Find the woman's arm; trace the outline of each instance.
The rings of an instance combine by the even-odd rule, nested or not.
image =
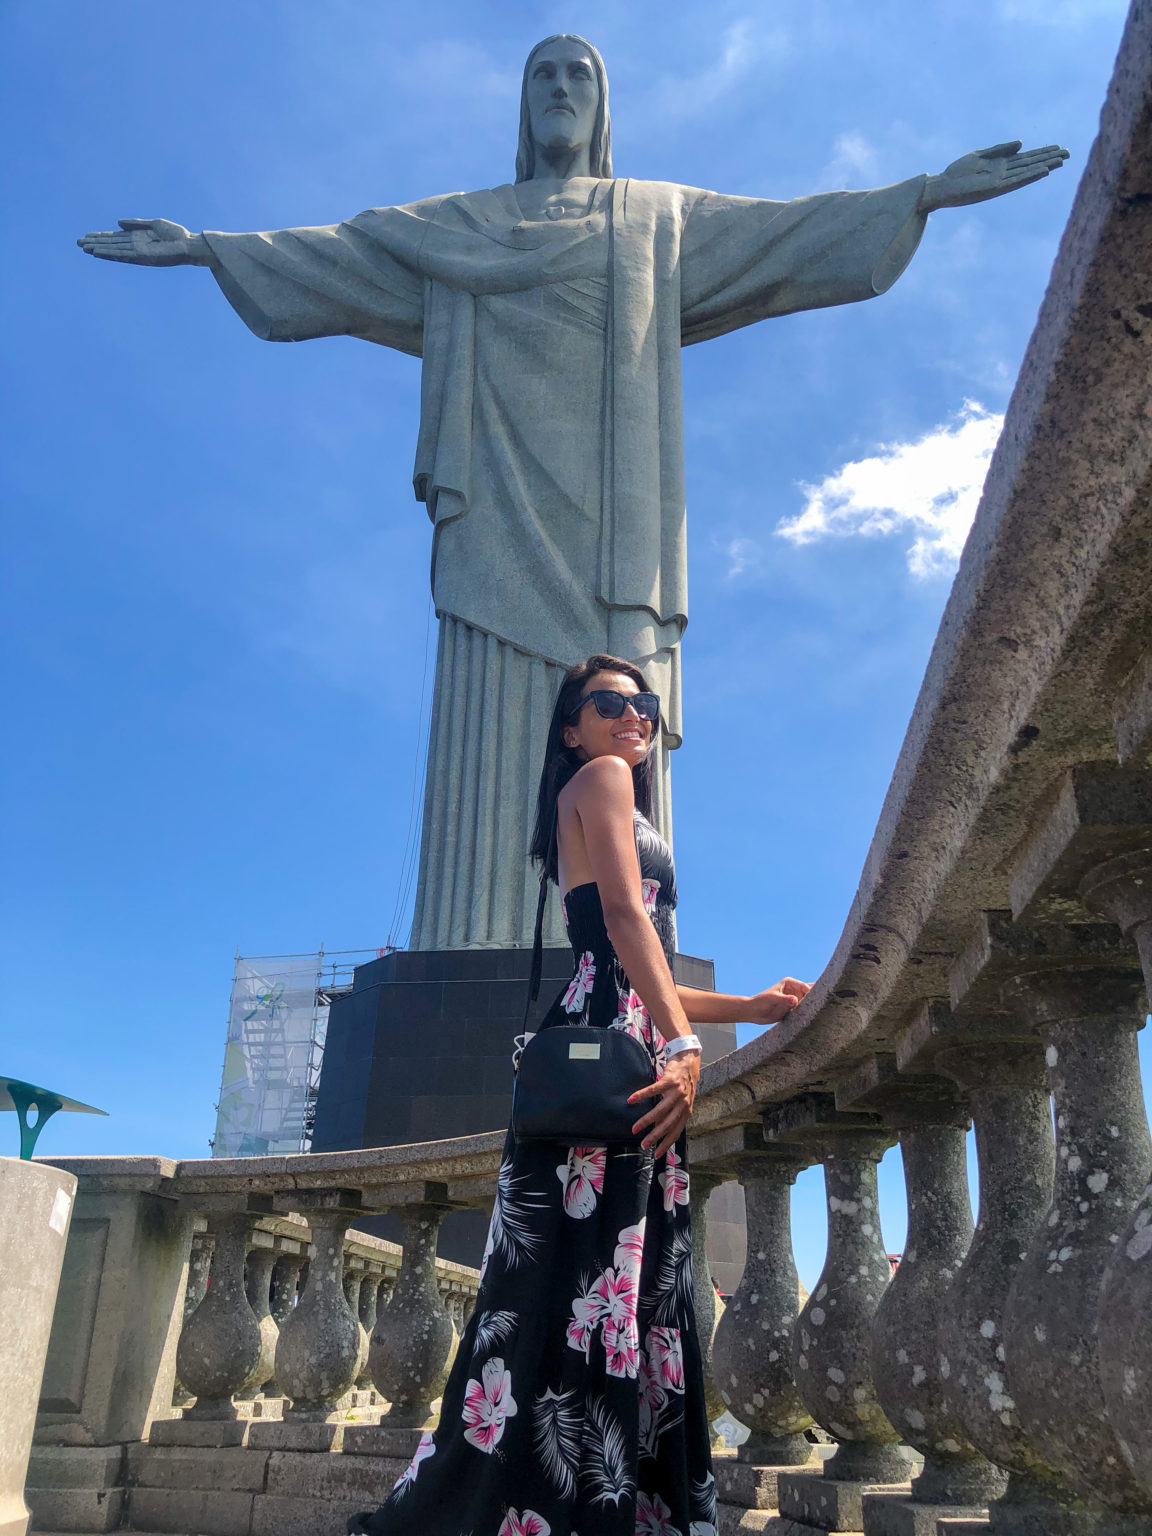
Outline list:
[[[690,1023],[735,1023],[774,1024],[784,1018],[811,989],[811,985],[787,976],[772,987],[754,996],[722,994],[677,985],[677,992],[684,1012]]]

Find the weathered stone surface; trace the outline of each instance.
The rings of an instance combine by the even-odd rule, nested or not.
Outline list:
[[[305,1452],[273,1452],[269,1461],[265,1492],[277,1495],[297,1495],[307,1498],[331,1499],[358,1498],[364,1501],[361,1507],[374,1507],[381,1502],[408,1465],[406,1460],[374,1456],[319,1455]]]
[[[129,1486],[169,1489],[191,1489],[257,1492],[264,1488],[269,1452],[247,1448],[217,1448],[167,1447],[139,1444],[127,1448],[126,1480]]]
[[[387,1419],[377,1425],[347,1425],[344,1430],[343,1447],[345,1454],[377,1456],[388,1458],[397,1458],[407,1465],[417,1448],[423,1432],[419,1427],[398,1427],[389,1423]]]
[[[194,1406],[186,1411],[186,1419],[236,1418],[238,1412],[231,1399],[269,1374],[262,1358],[264,1343],[260,1326],[252,1311],[245,1290],[245,1263],[252,1218],[244,1213],[212,1213],[208,1229],[214,1240],[208,1289],[204,1299],[183,1325],[177,1352],[177,1372],[181,1383],[197,1398]]]
[[[929,1505],[984,1505],[1003,1490],[1007,1475],[992,1466],[969,1441],[947,1399],[938,1339],[941,1317],[948,1309],[951,1286],[972,1241],[973,1227],[968,1189],[965,1131],[956,1124],[925,1124],[900,1131],[909,1208],[906,1248],[896,1274],[880,1302],[873,1327],[872,1366],[877,1395],[889,1419],[907,1442],[925,1455],[925,1467],[913,1483],[914,1498]],[[920,1516],[915,1536],[933,1528]]]
[[[28,1515],[22,1493],[24,1485],[61,1272],[77,1182],[74,1177],[51,1167],[7,1157],[0,1159],[0,1317],[5,1321],[0,1336],[0,1533],[4,1536],[24,1536]]]
[[[94,1489],[116,1486],[122,1479],[124,1448],[118,1445],[108,1447],[34,1446],[29,1459],[27,1478],[27,1487],[61,1488],[74,1487]]]
[[[876,1166],[895,1133],[861,1130],[829,1132],[824,1149],[829,1234],[826,1260],[818,1282],[797,1321],[793,1338],[793,1365],[800,1396],[811,1415],[840,1442],[840,1449],[826,1465],[826,1478],[885,1483],[902,1480],[906,1465],[894,1450],[901,1437],[885,1415],[876,1394],[871,1367],[871,1336],[876,1309],[891,1280],[891,1269],[882,1237],[877,1199]]]
[[[747,1509],[741,1506],[722,1503],[718,1506],[718,1536],[749,1536],[753,1533],[757,1536],[802,1536],[811,1536],[812,1528],[800,1526],[796,1522],[785,1519],[769,1510]]]
[[[722,1402],[752,1432],[741,1452],[741,1459],[758,1466],[798,1465],[810,1459],[811,1448],[802,1433],[813,1421],[797,1390],[792,1359],[792,1341],[799,1305],[799,1283],[792,1250],[790,1206],[791,1188],[799,1171],[811,1160],[810,1155],[766,1148],[756,1126],[743,1128],[760,1144],[759,1151],[738,1157],[734,1165],[744,1189],[748,1237],[747,1256],[742,1279],[719,1324],[713,1346],[714,1376]]]
[[[261,1334],[261,1347],[258,1365],[238,1395],[245,1397],[253,1397],[262,1390],[263,1383],[272,1377],[279,1328],[270,1308],[271,1278],[278,1256],[270,1238],[260,1231],[252,1234],[255,1245],[249,1249],[245,1269],[245,1293]]]
[[[1152,1145],[1142,1100],[1136,1033],[1143,1024],[1145,997],[1140,971],[1076,970],[1022,974],[1007,991],[1043,1033],[1048,1081],[1056,1117],[1057,1155],[1051,1206],[1016,1274],[1005,1320],[1005,1341],[1011,1369],[1009,1388],[1026,1432],[1056,1466],[1067,1468],[1115,1512],[1152,1521],[1152,1498],[1135,1482],[1107,1415],[1100,1375],[1097,1322],[1102,1282],[1115,1245],[1144,1189],[1152,1162]]]
[[[288,1420],[266,1423],[253,1423],[249,1431],[247,1444],[266,1451],[337,1452],[341,1450],[346,1429],[345,1421],[335,1420],[321,1422]]]
[[[888,1493],[865,1493],[863,1500],[863,1520],[864,1536],[937,1536],[941,1521],[959,1520],[964,1524],[974,1523],[974,1529],[987,1529],[986,1511],[969,1505],[961,1507],[925,1503],[910,1494]]]
[[[447,1364],[454,1334],[437,1287],[435,1259],[437,1231],[445,1209],[427,1204],[402,1209],[404,1255],[399,1278],[388,1306],[379,1316],[370,1346],[369,1370],[376,1388],[392,1405],[388,1418],[397,1427],[424,1427],[430,1423],[432,1401],[439,1395],[447,1375]]]
[[[255,1427],[251,1419],[193,1420],[182,1418],[153,1421],[149,1431],[148,1444],[156,1446],[221,1447],[246,1445],[250,1427]]]
[[[352,1219],[349,1211],[315,1206],[308,1208],[313,1237],[307,1280],[301,1298],[280,1331],[275,1356],[275,1377],[293,1404],[285,1417],[325,1419],[354,1381],[358,1365],[360,1345],[360,1324],[349,1307],[343,1289],[343,1236]]]
[[[718,1498],[722,1502],[748,1509],[776,1510],[778,1506],[778,1480],[781,1472],[793,1469],[775,1465],[757,1465],[736,1459],[717,1457],[713,1463]],[[795,1470],[822,1470],[822,1463],[812,1456],[809,1464]]]
[[[251,1524],[251,1536],[342,1536],[351,1517],[365,1510],[365,1501],[353,1499],[330,1500],[278,1495],[261,1494],[254,1497]],[[244,1536],[239,1531],[227,1536]]]
[[[780,1474],[778,1492],[780,1514],[821,1531],[836,1532],[858,1532],[863,1530],[863,1494],[867,1491],[907,1491],[907,1485],[885,1485],[833,1479],[816,1472],[802,1471],[787,1471]]]
[[[27,1488],[26,1494],[32,1517],[33,1529],[39,1532],[67,1532],[100,1533],[115,1530],[121,1525],[125,1506],[125,1490],[121,1488]]]
[[[128,1492],[128,1522],[136,1531],[170,1533],[174,1536],[247,1536],[250,1527],[254,1494],[241,1491],[217,1491],[201,1489],[135,1487]]]

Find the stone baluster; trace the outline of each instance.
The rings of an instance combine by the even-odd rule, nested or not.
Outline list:
[[[438,1231],[447,1207],[421,1203],[400,1208],[403,1231],[403,1255],[399,1277],[388,1306],[379,1314],[370,1345],[369,1369],[376,1388],[392,1406],[384,1422],[389,1427],[427,1427],[432,1415],[431,1403],[439,1395],[447,1375],[447,1363],[455,1334],[438,1292],[435,1262]]]
[[[367,1277],[360,1263],[351,1263],[346,1260],[342,1281],[343,1290],[348,1306],[356,1321],[359,1341],[358,1355],[353,1380],[353,1386],[357,1385],[360,1377],[367,1369],[370,1335],[360,1315],[359,1301],[361,1288]]]
[[[713,1375],[723,1403],[752,1432],[738,1454],[740,1460],[758,1467],[798,1466],[810,1461],[813,1448],[804,1433],[813,1418],[801,1400],[794,1377],[792,1339],[799,1307],[799,1286],[791,1240],[791,1185],[812,1156],[793,1146],[767,1147],[760,1126],[740,1127],[746,1134],[746,1150],[727,1164],[744,1188],[747,1231],[747,1257],[741,1279],[719,1322],[713,1344]]]
[[[184,1324],[203,1300],[207,1290],[214,1241],[207,1232],[194,1232],[192,1237],[183,1310]],[[193,1403],[194,1397],[177,1375],[174,1385],[173,1407],[187,1407]]]
[[[726,1406],[720,1396],[714,1377],[714,1342],[716,1330],[726,1308],[718,1295],[709,1264],[707,1249],[707,1204],[712,1191],[723,1182],[723,1176],[691,1166],[689,1189],[690,1219],[693,1241],[693,1304],[704,1382],[706,1411],[710,1425],[723,1414]]]
[[[359,1321],[346,1302],[342,1283],[344,1234],[360,1209],[346,1191],[307,1193],[297,1191],[285,1200],[306,1215],[313,1235],[306,1282],[297,1304],[281,1330],[275,1358],[275,1376],[291,1402],[285,1419],[312,1421],[329,1419],[356,1376],[360,1345]]]
[[[279,1329],[270,1309],[271,1276],[278,1257],[272,1236],[257,1229],[251,1235],[245,1270],[245,1292],[254,1316],[260,1328],[262,1341],[260,1359],[257,1372],[249,1382],[241,1396],[246,1399],[254,1398],[262,1389],[262,1385],[273,1373],[276,1347]]]
[[[188,1318],[181,1333],[177,1351],[177,1371],[180,1379],[198,1401],[185,1411],[185,1419],[237,1419],[239,1415],[232,1398],[242,1394],[259,1372],[263,1340],[259,1325],[248,1302],[244,1287],[245,1259],[254,1215],[232,1211],[209,1214],[208,1229],[213,1245],[208,1286],[204,1298]]]
[[[905,1251],[895,1275],[878,1308],[873,1333],[873,1375],[881,1405],[904,1439],[924,1455],[923,1471],[912,1480],[910,1497],[914,1503],[938,1506],[941,1517],[985,1506],[1004,1491],[1007,1474],[990,1463],[967,1437],[946,1393],[950,1368],[938,1345],[940,1327],[951,1304],[952,1286],[970,1246],[974,1231],[968,1187],[965,1127],[961,1124],[933,1123],[928,1115],[923,1123],[899,1128],[908,1200],[908,1227]],[[865,1501],[866,1536],[880,1536],[884,1522],[871,1522]]]
[[[277,1239],[278,1253],[272,1270],[269,1303],[270,1313],[279,1333],[295,1308],[301,1272],[305,1261],[305,1256],[299,1245],[292,1241],[290,1245],[283,1239]],[[285,1396],[275,1375],[274,1360],[272,1376],[263,1385],[262,1391],[265,1397]]]
[[[793,1362],[799,1394],[810,1414],[841,1442],[836,1453],[824,1467],[826,1479],[877,1484],[904,1482],[909,1466],[899,1450],[900,1435],[887,1419],[876,1393],[871,1371],[871,1342],[874,1316],[892,1276],[881,1232],[877,1196],[877,1164],[896,1136],[887,1130],[861,1128],[832,1133],[822,1143],[828,1214],[828,1248],[824,1267],[813,1292],[798,1319],[793,1342]]]
[[[477,1293],[474,1291],[468,1293],[464,1300],[462,1315],[465,1327],[470,1320],[475,1310],[477,1299]]]
[[[1115,1247],[1103,1281],[1098,1328],[1101,1381],[1109,1418],[1133,1474],[1147,1492],[1152,1492],[1152,1295],[1152,1169],[1148,1183]],[[1152,849],[1145,847],[1125,853],[1089,871],[1080,884],[1081,897],[1096,912],[1112,920],[1138,947],[1147,993],[1152,997]]]
[[[1023,969],[1003,989],[1044,1039],[1049,1088],[1055,1108],[1058,1157],[1050,1209],[1015,1279],[1005,1324],[1007,1353],[1013,1364],[1013,1393],[1025,1429],[1049,1459],[1092,1488],[1109,1510],[1142,1523],[1152,1517],[1152,1498],[1136,1481],[1108,1417],[1101,1380],[1097,1328],[1102,1283],[1113,1252],[1146,1185],[1152,1150],[1141,1094],[1136,1035],[1143,1023],[1146,1004],[1142,974],[1133,966],[1072,964],[1066,967]],[[1063,947],[1082,955],[1107,949],[1094,933],[1073,928],[1037,932],[1034,943],[1046,963]]]
[[[379,1269],[372,1267],[364,1273],[360,1282],[356,1304],[357,1313],[365,1339],[360,1366],[354,1386],[360,1390],[371,1390],[372,1384],[368,1364],[368,1357],[371,1335],[375,1325],[380,1277]]]
[[[396,1272],[386,1272],[379,1281],[377,1289],[376,1311],[377,1321],[390,1303],[396,1284],[397,1278]]]
[[[969,1113],[953,1082],[925,1068],[939,1031],[953,1021],[931,1016],[915,1018],[903,1034],[904,1058],[882,1053],[866,1059],[836,1090],[837,1107],[880,1112],[889,1128],[898,1130],[907,1191],[908,1224],[904,1255],[877,1308],[872,1335],[872,1372],[878,1398],[888,1419],[925,1458],[922,1472],[912,1481],[910,1494],[883,1493],[864,1497],[865,1536],[895,1536],[916,1522],[934,1531],[936,1519],[970,1514],[1003,1490],[1007,1475],[990,1464],[969,1440],[946,1398],[946,1366],[937,1344],[941,1322],[950,1305],[950,1289],[973,1240],[973,1225],[967,1173],[966,1141]]]

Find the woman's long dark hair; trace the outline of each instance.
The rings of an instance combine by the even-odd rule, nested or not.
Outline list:
[[[563,728],[572,723],[569,717],[591,680],[597,673],[608,672],[622,674],[636,682],[639,691],[649,691],[649,686],[642,672],[632,663],[612,655],[599,654],[591,656],[583,665],[568,669],[559,691],[548,732],[544,763],[540,780],[535,824],[530,849],[531,860],[547,872],[548,878],[558,883],[557,846],[554,834],[558,796],[583,763],[576,750],[566,746],[563,739]],[[632,769],[636,806],[649,821],[652,816],[656,749],[659,726],[658,721],[653,723],[651,742],[644,759]]]

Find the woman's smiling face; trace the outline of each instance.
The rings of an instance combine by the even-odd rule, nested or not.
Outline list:
[[[583,704],[575,718],[564,729],[564,742],[570,748],[575,748],[585,760],[610,755],[618,756],[632,768],[645,758],[652,740],[653,722],[639,716],[631,705],[626,702],[623,714],[617,719],[607,719],[600,716],[590,699]],[[600,689],[617,691],[627,699],[642,691],[635,680],[618,672],[598,672],[591,677],[582,689],[581,697]]]

